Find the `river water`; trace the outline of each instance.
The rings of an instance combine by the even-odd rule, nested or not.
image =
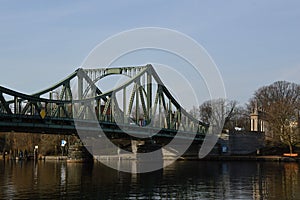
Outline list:
[[[228,162],[206,161],[178,161],[167,167],[161,170],[149,173],[139,174],[126,173],[111,169],[100,163],[89,164],[71,163],[52,161],[24,161],[20,162],[12,161],[0,161],[0,199],[39,199],[43,198],[54,199],[99,199],[300,199],[300,167],[298,163],[254,162]]]

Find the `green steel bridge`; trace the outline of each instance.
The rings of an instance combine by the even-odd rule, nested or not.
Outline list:
[[[84,131],[87,135],[97,131],[95,124],[103,130],[108,138],[121,139],[130,138],[141,135],[145,138],[164,139],[173,138],[179,130],[183,135],[183,139],[190,139],[202,141],[208,129],[208,125],[193,118],[178,102],[164,85],[162,81],[151,64],[144,66],[90,69],[84,69],[80,68],[58,83],[46,89],[31,95],[22,93],[0,86],[0,132],[19,132],[76,135],[78,130]],[[119,84],[113,90],[103,92],[98,85],[99,81],[105,77],[109,77],[113,75],[122,75],[127,77],[127,81]]]

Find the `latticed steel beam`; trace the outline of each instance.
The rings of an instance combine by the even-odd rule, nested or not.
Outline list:
[[[81,98],[78,99],[81,100],[83,98],[85,98],[90,89],[94,90],[95,91],[97,95],[101,95],[102,93],[100,89],[96,86],[94,82],[86,73],[83,69],[79,69],[78,72],[78,77],[80,77],[81,81],[79,84],[80,88],[82,89],[81,94],[82,94]],[[83,85],[83,80],[84,80],[89,84],[83,94],[82,95],[83,89],[82,90]]]
[[[145,101],[143,91],[144,91],[142,87],[144,86],[140,85],[139,86],[139,90],[140,98],[141,102],[144,115],[147,121],[148,111],[147,110]]]
[[[110,97],[106,102],[103,110],[102,115],[105,116],[106,115],[110,105],[111,99]]]
[[[140,118],[139,114],[140,116],[139,109],[139,93],[138,86],[139,88],[138,84],[136,84],[136,88],[135,95],[136,93],[135,99],[136,103],[135,108],[135,120],[137,125],[139,122],[139,118]]]
[[[160,78],[151,65],[136,67],[111,68],[101,69],[79,69],[59,83],[47,89],[32,95],[27,95],[10,90],[0,86],[0,101],[2,112],[9,114],[34,115],[39,114],[44,108],[46,111],[46,117],[66,118],[93,119],[92,113],[95,112],[98,119],[105,122],[115,122],[115,118],[122,118],[123,123],[129,123],[128,119],[132,116],[133,108],[135,101],[135,120],[138,125],[140,120],[144,120],[149,124],[155,125],[158,121],[160,128],[179,130],[183,129],[187,131],[195,130],[202,133],[207,130],[208,125],[201,122],[193,118],[188,112],[184,110],[164,85]],[[113,90],[104,93],[96,86],[96,82],[102,78],[113,74],[122,74],[131,78],[127,81]],[[70,87],[71,81],[77,77],[78,85],[78,99],[73,99],[75,94]],[[123,112],[119,107],[118,102],[115,95],[118,91],[123,97]],[[61,91],[57,100],[52,99],[52,95],[51,91]],[[95,91],[95,96],[91,97],[85,97],[89,90]],[[127,97],[126,92],[128,87],[133,87],[131,94]],[[48,93],[50,93],[50,99],[42,98]],[[10,96],[10,100],[5,100],[3,94]],[[155,92],[154,85],[158,86]],[[143,117],[140,113],[143,112]]]
[[[129,117],[132,110],[134,99],[136,91],[137,84],[135,83],[132,90],[130,97],[128,109],[127,112],[129,113],[127,114]]]
[[[147,72],[147,105],[148,113],[147,118],[148,122],[152,117],[151,115],[152,113],[152,77],[150,72]]]
[[[78,78],[78,100],[81,100],[83,95],[83,80],[82,73],[79,73],[77,74]]]
[[[73,97],[72,93],[71,88],[69,81],[66,86],[66,100],[72,100],[73,98]]]
[[[60,93],[59,100],[64,100],[64,95],[66,100],[66,88],[65,84],[63,84],[62,91]]]
[[[4,93],[0,92],[0,101],[3,107],[8,114],[12,114],[12,113],[11,109],[10,109],[8,104],[5,99],[4,100],[3,94]]]
[[[29,102],[27,102],[23,109],[22,108],[21,114],[23,114],[23,115],[27,113],[31,107],[31,103]]]
[[[127,110],[126,107],[127,109],[126,102],[127,104],[126,97],[127,97],[126,92],[126,87],[124,87],[123,90],[123,123],[127,123],[128,122],[127,117],[126,113],[127,115]]]

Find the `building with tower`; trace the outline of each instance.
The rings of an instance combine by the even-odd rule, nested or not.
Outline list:
[[[250,115],[250,121],[251,119],[250,126],[251,126],[250,129],[251,131],[260,132],[265,132],[266,130],[266,122],[264,118],[264,114],[262,110],[258,108],[257,104],[256,104],[253,109],[251,114]]]

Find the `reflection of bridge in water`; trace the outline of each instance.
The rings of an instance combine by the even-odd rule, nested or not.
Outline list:
[[[90,69],[79,69],[60,82],[47,89],[31,95],[20,93],[0,86],[0,132],[8,131],[37,133],[60,134],[66,135],[75,134],[76,136],[78,130],[85,132],[87,136],[95,132],[99,131],[99,124],[107,137],[122,144],[121,140],[154,140],[155,142],[166,143],[172,139],[180,130],[180,139],[187,140],[202,141],[209,126],[195,119],[185,110],[180,105],[164,85],[160,78],[151,65],[146,66],[130,67]],[[112,75],[123,75],[129,78],[128,80],[109,91],[103,92],[98,85],[98,81],[103,78]]]

